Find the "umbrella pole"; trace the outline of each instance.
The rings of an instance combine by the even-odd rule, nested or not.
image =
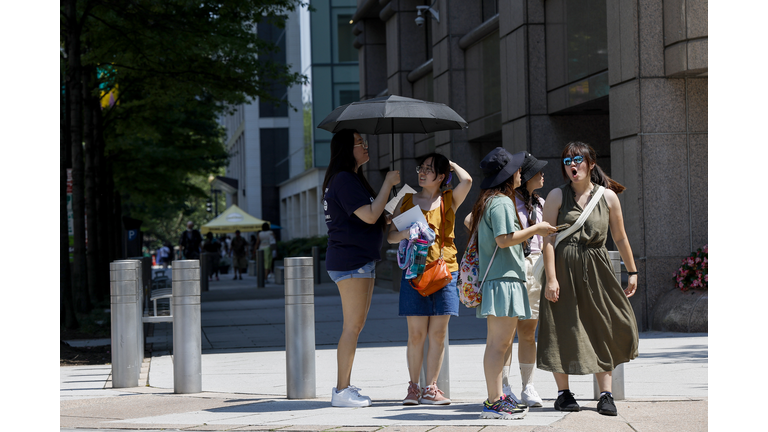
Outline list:
[[[394,170],[394,118],[392,118],[391,121],[391,129],[392,133],[391,138],[390,154],[391,164],[391,170]],[[394,185],[392,189],[393,197],[397,197],[397,187],[395,186]]]

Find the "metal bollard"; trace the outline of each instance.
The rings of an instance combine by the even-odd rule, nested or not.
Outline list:
[[[143,308],[145,293],[148,295],[149,287],[151,279],[151,258],[147,257],[134,257],[123,261],[136,262],[137,268],[137,275],[136,279],[137,283],[137,339],[139,358],[139,365],[142,364],[144,356],[144,340],[143,318],[144,312]]]
[[[265,281],[266,277],[265,272],[265,258],[264,256],[265,250],[259,250],[256,257],[256,267],[257,287],[261,288],[265,287]],[[270,250],[266,250],[268,252]]]
[[[612,393],[614,400],[625,400],[624,374],[624,363],[620,363],[612,372]],[[619,251],[608,251],[609,256],[617,280],[621,283],[622,279],[621,262],[621,257]],[[596,376],[593,376],[593,394],[594,400],[599,400],[600,392]]]
[[[174,380],[174,393],[198,393],[202,391],[201,354],[201,326],[200,291],[200,260],[182,260],[173,262],[172,271],[172,295],[171,304],[173,319],[173,358]]]
[[[312,258],[286,258],[284,262],[285,272],[285,318],[287,398],[292,399],[307,399],[316,397],[315,352],[315,335],[314,292]]]
[[[110,263],[110,300],[111,330],[112,372],[112,388],[137,387],[140,373],[139,343],[141,342],[138,333],[141,323],[140,315],[141,311],[138,294],[138,283],[137,279],[141,270],[139,261],[133,260],[123,260]]]
[[[437,380],[437,387],[442,390],[446,398],[450,398],[450,373],[449,350],[449,334],[447,329],[444,341],[444,354],[440,371]],[[431,384],[426,381],[427,367],[427,358],[429,343],[429,339],[428,336],[425,340],[424,347],[422,367],[419,380],[419,385],[422,389]]]
[[[256,261],[254,260],[249,260],[248,263],[247,272],[248,276],[257,276],[256,269]]]
[[[320,277],[321,277],[320,272],[320,258],[319,247],[313,246],[311,249],[313,264],[313,274],[314,284],[321,284]]]
[[[200,259],[200,292],[207,292],[209,289],[209,279],[212,272],[210,260],[213,253],[203,252]]]

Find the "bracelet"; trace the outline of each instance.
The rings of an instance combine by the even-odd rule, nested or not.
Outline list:
[[[628,272],[626,273],[630,276],[632,275],[636,275],[639,273],[636,271],[632,272]]]

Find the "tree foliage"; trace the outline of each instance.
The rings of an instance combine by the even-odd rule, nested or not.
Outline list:
[[[67,62],[64,67],[66,98],[72,99],[68,133],[61,140],[76,143],[82,139],[89,143],[84,157],[76,144],[68,147],[77,163],[86,156],[94,161],[86,174],[96,179],[91,192],[85,191],[85,198],[91,210],[97,208],[93,200],[108,205],[103,214],[89,214],[87,222],[101,224],[112,232],[104,238],[88,242],[111,260],[122,258],[120,217],[127,216],[144,221],[143,228],[158,239],[167,240],[180,218],[196,218],[208,196],[207,177],[221,172],[228,159],[223,132],[217,120],[232,107],[256,99],[277,102],[271,90],[274,85],[301,85],[306,79],[290,70],[290,66],[272,61],[270,54],[279,49],[272,42],[260,39],[256,30],[261,22],[284,28],[286,14],[302,5],[301,0],[229,0],[225,2],[173,0],[64,0],[61,4],[61,43]],[[76,286],[86,280],[82,268],[75,266],[72,277]],[[78,222],[84,217],[83,206],[77,206],[75,218]],[[88,96],[99,98],[101,103],[89,103]],[[76,194],[84,194],[78,181]]]

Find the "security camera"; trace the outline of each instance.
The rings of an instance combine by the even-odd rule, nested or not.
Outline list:
[[[417,10],[417,16],[415,20],[416,25],[420,27],[424,25],[425,19],[423,16],[423,12],[426,11],[430,12],[432,14],[431,18],[438,22],[439,22],[439,13],[430,7],[421,5],[420,6],[416,6]]]

